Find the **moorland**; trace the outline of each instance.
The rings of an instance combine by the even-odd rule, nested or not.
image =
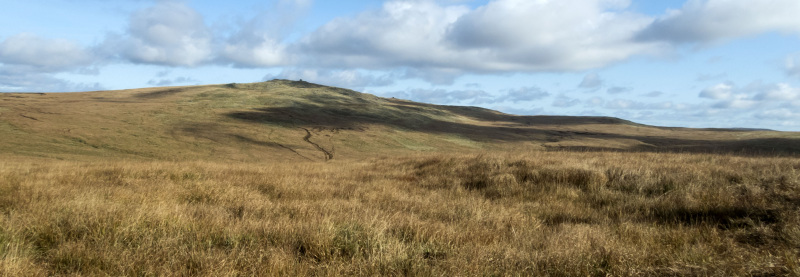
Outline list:
[[[73,93],[0,93],[0,276],[61,275],[166,275],[189,276],[288,275],[548,275],[553,276],[800,275],[800,133],[763,130],[670,128],[645,125],[610,117],[520,116],[474,107],[442,106],[388,98],[299,81],[275,80],[269,82]]]

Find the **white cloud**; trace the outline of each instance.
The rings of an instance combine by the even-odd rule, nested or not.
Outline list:
[[[633,89],[634,88],[626,87],[615,86],[610,88],[607,91],[607,93],[612,94],[618,94],[632,91]]]
[[[491,94],[483,90],[477,89],[455,90],[433,89],[415,89],[406,91],[402,96],[409,97],[413,100],[426,101],[430,100],[439,103],[447,104],[447,100],[454,102],[459,102],[463,104],[476,105],[494,104],[501,103],[519,104],[523,102],[529,102],[542,99],[550,96],[550,93],[538,87],[532,86],[530,87],[524,87],[513,89],[504,90],[502,94]]]
[[[674,45],[687,42],[712,42],[773,31],[800,32],[800,17],[795,16],[800,10],[800,2],[793,0],[766,0],[757,4],[743,0],[689,0],[680,10],[671,10],[659,18],[631,12],[630,1],[592,0],[531,1],[527,0],[492,0],[476,8],[450,4],[446,1],[422,0],[394,0],[385,2],[381,9],[364,12],[355,16],[336,19],[324,25],[291,47],[291,53],[304,56],[303,66],[351,67],[377,69],[413,68],[407,76],[421,78],[434,84],[451,84],[453,80],[467,72],[485,74],[509,72],[574,71],[605,67],[638,55],[659,55],[671,49]],[[709,75],[697,77],[705,81],[725,75]],[[583,88],[600,88],[587,82]],[[793,62],[789,68],[795,69]]]
[[[27,66],[15,66],[0,66],[0,92],[62,92],[85,91],[103,90],[104,88],[98,83],[77,83],[54,77],[53,74],[41,72],[38,69]]]
[[[91,53],[82,47],[70,41],[62,39],[45,39],[29,33],[22,33],[9,37],[0,43],[0,63],[9,65],[28,66],[36,68],[39,72],[51,72],[69,70],[83,66],[87,66],[94,62],[94,58]]]
[[[566,108],[570,107],[575,106],[581,103],[582,102],[578,99],[570,98],[565,95],[561,94],[563,95],[560,95],[553,101],[552,105],[553,107]]]
[[[197,84],[202,83],[190,77],[175,77],[177,78],[169,79],[153,79],[149,80],[147,84],[157,86],[168,86],[180,84],[184,84],[195,83]]]
[[[653,102],[643,102],[627,99],[621,99],[605,100],[599,97],[594,97],[587,100],[583,101],[585,107],[590,108],[601,108],[609,110],[636,110],[640,111],[644,110],[648,111],[667,110],[679,111],[680,110],[688,110],[688,105],[685,104],[675,103],[671,101]],[[571,100],[571,102],[560,102],[561,103],[565,103],[578,102],[576,101],[562,96],[563,101]],[[565,108],[573,105],[564,105]]]
[[[456,79],[464,73],[462,70],[453,68],[420,68],[408,67],[404,69],[404,74],[400,77],[408,79],[421,79],[435,85],[452,85]]]
[[[605,100],[599,97],[593,97],[589,99],[584,101],[583,102],[585,107],[595,107],[602,106],[605,102]]]
[[[505,96],[501,97],[498,102],[505,101],[517,102],[538,100],[549,96],[550,94],[546,91],[538,87],[523,87],[521,88],[508,90]]]
[[[315,64],[339,66],[374,67],[411,66],[426,67],[449,67],[458,57],[442,43],[442,39],[449,25],[469,10],[464,6],[441,6],[431,1],[388,1],[378,11],[367,11],[351,18],[337,18],[326,24],[305,38],[299,45],[299,50],[319,60],[307,61]]]
[[[278,5],[280,7],[290,6],[296,8],[302,9],[306,9],[310,7],[313,3],[313,0],[279,0]]]
[[[225,44],[222,52],[222,56],[235,65],[249,67],[262,67],[283,65],[287,63],[287,58],[288,54],[283,44],[268,36],[253,35],[246,40],[232,41]]]
[[[109,36],[102,47],[106,52],[113,56],[119,56],[132,62],[137,63],[154,64],[172,66],[197,66],[209,61],[213,56],[213,36],[211,31],[204,21],[202,15],[184,3],[171,1],[160,1],[154,6],[135,13],[131,16],[129,30],[125,36]]]
[[[660,91],[651,91],[651,92],[644,94],[641,96],[652,97],[658,97],[664,94],[664,92]]]
[[[610,109],[633,110],[656,110],[673,109],[678,106],[673,103],[668,101],[664,102],[650,103],[641,102],[624,99],[614,99],[616,100],[607,101],[604,106],[605,108]]]
[[[790,33],[800,33],[800,2],[796,0],[763,0],[759,1],[743,0],[689,0],[680,10],[671,10],[665,15],[659,18],[638,36],[643,41],[667,41],[677,43],[708,43],[774,31]]]
[[[27,33],[22,33],[7,38],[0,43],[0,91],[11,92],[56,92],[98,90],[102,88],[98,83],[89,84],[72,82],[54,77],[53,74],[60,72],[71,72],[81,74],[96,74],[99,69],[91,66],[98,60],[91,51],[73,42],[62,39],[51,39],[43,38]]]
[[[609,109],[627,109],[632,108],[636,105],[641,105],[638,103],[633,101],[627,100],[616,99],[611,101],[606,102],[605,107]]]
[[[481,90],[457,90],[435,89],[407,89],[409,90],[385,93],[381,94],[388,97],[391,96],[420,102],[442,104],[450,104],[462,102],[471,103],[494,103],[494,97],[485,91]]]
[[[649,104],[647,108],[654,109],[680,109],[685,105],[676,104],[672,102],[668,101],[664,101],[666,102],[661,102]]]
[[[796,53],[798,54],[789,55],[785,60],[785,71],[787,75],[795,77],[800,78],[800,53]]]
[[[235,66],[242,67],[266,67],[286,65],[291,63],[293,53],[289,51],[284,40],[290,34],[299,18],[306,14],[311,5],[312,0],[280,0],[273,7],[262,12],[253,18],[238,26],[238,31],[226,39],[221,47],[220,59],[222,63],[231,63]]]
[[[794,87],[785,83],[768,84],[759,81],[750,83],[746,86],[740,87],[732,83],[721,83],[705,89],[700,92],[699,97],[717,100],[719,100],[711,106],[718,109],[747,109],[751,108],[772,109],[779,106],[796,106],[795,104],[800,102],[800,88]]]
[[[731,83],[721,83],[705,89],[699,93],[699,97],[708,99],[719,100],[710,107],[717,109],[747,109],[755,106],[759,103],[751,99],[753,96],[747,93],[750,92],[757,86],[761,86],[761,83],[754,82],[745,88],[737,87]]]
[[[719,74],[699,74],[695,80],[695,81],[700,82],[710,81],[712,80],[723,79],[727,77],[727,74],[725,73],[721,73]]]
[[[579,88],[590,89],[594,90],[598,89],[602,86],[604,82],[597,73],[590,73],[586,75],[585,75],[581,82],[578,86]]]
[[[346,66],[372,68],[411,67],[422,69],[448,69],[459,73],[464,71],[484,73],[490,72],[578,70],[603,66],[626,59],[633,55],[653,52],[658,44],[632,41],[632,36],[652,21],[644,16],[622,11],[627,5],[626,1],[608,1],[602,0],[580,1],[576,0],[544,1],[496,0],[474,10],[461,6],[444,6],[432,1],[389,1],[379,10],[365,12],[351,18],[338,18],[323,26],[304,39],[297,50],[309,55],[307,63],[331,66]]]
[[[733,98],[733,87],[731,84],[721,83],[705,89],[700,92],[699,96],[703,98],[713,99],[718,100],[725,100]]]
[[[769,110],[758,113],[756,115],[757,118],[771,120],[797,120],[800,116],[800,112],[784,108]]]
[[[340,67],[395,70],[405,67],[408,78],[421,78],[434,84],[451,84],[455,78],[467,72],[480,73],[559,71],[570,71],[600,68],[639,55],[661,54],[675,44],[686,42],[709,42],[773,31],[794,32],[800,30],[800,20],[795,16],[800,6],[796,0],[771,0],[757,4],[741,0],[691,0],[683,7],[658,18],[630,12],[630,1],[587,0],[537,1],[511,0],[493,0],[474,9],[441,1],[425,0],[395,0],[386,2],[380,9],[364,12],[352,17],[337,18],[285,49],[291,57],[302,56],[302,66]],[[276,50],[282,45],[271,42],[264,48]],[[599,84],[586,82],[583,88],[600,88]],[[725,77],[718,75],[698,77],[703,80]]]
[[[758,104],[758,102],[753,100],[747,99],[732,99],[718,102],[711,106],[714,108],[721,109],[747,109],[752,108]]]
[[[755,99],[760,100],[790,101],[793,100],[800,100],[800,88],[793,87],[788,84],[784,83],[780,83],[766,89],[755,96]]]
[[[484,63],[479,69],[498,71],[520,70],[529,71],[549,71],[580,70],[599,67],[624,60],[634,55],[654,52],[658,50],[658,44],[635,41],[631,38],[653,20],[645,16],[624,11],[629,5],[629,1],[585,0],[538,1],[518,0],[495,0],[461,17],[450,27],[446,38],[453,46],[471,56],[480,58]]]

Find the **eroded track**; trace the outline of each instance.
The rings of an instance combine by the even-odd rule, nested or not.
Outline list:
[[[303,138],[304,141],[310,144],[316,148],[318,150],[324,154],[325,160],[326,161],[333,159],[334,157],[333,153],[325,149],[318,144],[311,141],[310,139],[312,136],[311,132],[308,129],[304,128],[300,128],[306,131],[306,135]]]

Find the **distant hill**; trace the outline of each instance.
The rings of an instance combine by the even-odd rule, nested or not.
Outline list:
[[[0,93],[0,154],[10,156],[34,156],[64,159],[121,158],[125,159],[257,161],[355,159],[422,152],[566,150],[595,151],[727,152],[769,155],[794,155],[800,153],[800,133],[742,129],[699,129],[653,127],[611,117],[518,116],[481,108],[434,105],[372,95],[300,81],[275,80],[259,83],[154,88],[74,93]]]

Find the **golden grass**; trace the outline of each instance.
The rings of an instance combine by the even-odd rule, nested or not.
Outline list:
[[[572,275],[725,275],[800,275],[800,161],[788,158],[756,158],[703,154],[533,152],[515,155],[419,155],[346,162],[246,163],[117,161],[77,162],[25,158],[0,160],[0,276],[69,275],[169,275],[182,276],[287,275]]]

